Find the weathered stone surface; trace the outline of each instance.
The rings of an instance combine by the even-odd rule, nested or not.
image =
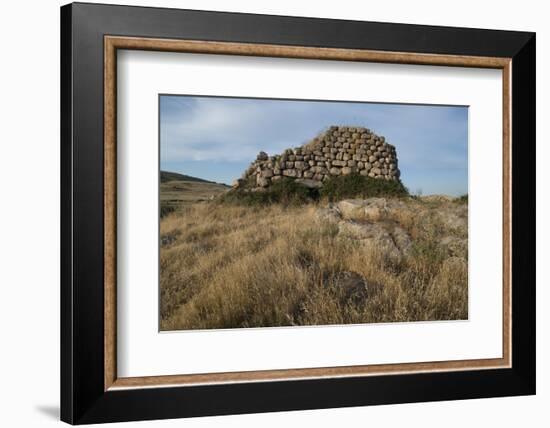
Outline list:
[[[346,167],[348,166],[344,167],[341,170],[342,175],[348,175],[352,173],[353,171],[354,170],[350,167]]]
[[[351,239],[362,241],[365,246],[374,251],[380,251],[393,260],[400,260],[403,256],[397,247],[388,231],[381,225],[377,223],[367,223],[343,220],[338,223],[340,234]]]
[[[400,262],[412,257],[413,259],[419,255],[414,249],[413,241],[409,232],[432,235],[437,246],[436,251],[443,257],[439,281],[451,281],[457,276],[467,275],[468,246],[467,231],[455,228],[452,220],[448,225],[441,221],[440,215],[461,218],[465,214],[467,223],[467,205],[442,198],[429,204],[417,199],[379,198],[367,198],[365,199],[347,199],[316,210],[316,218],[323,224],[329,223],[337,227],[338,238],[352,240],[369,250],[373,251],[391,262]]]
[[[392,233],[393,238],[396,245],[401,252],[401,253],[405,255],[409,255],[411,251],[412,247],[412,241],[410,237],[406,231],[399,226],[395,226]]]
[[[365,200],[361,199],[347,199],[341,201],[337,203],[337,207],[340,212],[344,218],[353,219],[353,218],[362,217],[363,210],[366,204]]]
[[[373,167],[371,170],[373,174],[378,175],[382,174],[381,173],[381,172],[380,168],[376,167]]]
[[[322,187],[322,182],[315,180],[307,178],[300,178],[295,181],[309,188],[318,188]]]
[[[372,221],[378,221],[382,219],[386,215],[387,211],[386,204],[386,199],[382,198],[371,198],[365,201],[363,214],[365,219]]]
[[[338,223],[341,219],[341,217],[339,211],[335,208],[331,206],[324,208],[320,208],[315,211],[315,215],[317,219],[322,221],[325,222]]]
[[[263,177],[259,175],[258,177],[257,175],[257,186],[260,187],[265,187],[269,186],[270,182],[270,179],[268,178]]]

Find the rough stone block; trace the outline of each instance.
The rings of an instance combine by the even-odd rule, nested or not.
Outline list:
[[[270,180],[271,179],[260,176],[257,176],[257,186],[261,187],[265,187],[269,186],[270,182]]]

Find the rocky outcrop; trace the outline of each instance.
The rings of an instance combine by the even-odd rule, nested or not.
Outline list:
[[[467,205],[458,203],[452,198],[436,201],[419,199],[373,198],[363,199],[346,199],[317,208],[315,212],[317,221],[321,224],[333,224],[339,236],[359,242],[364,245],[383,251],[391,260],[400,260],[410,255],[413,248],[413,239],[410,233],[412,229],[416,234],[431,236],[437,248],[437,252],[446,257],[455,257],[466,260],[468,255],[468,210]]]
[[[273,183],[286,177],[296,180],[309,187],[320,187],[324,181],[333,176],[346,175],[354,173],[378,179],[393,180],[398,180],[400,176],[396,150],[394,146],[386,142],[384,137],[376,135],[368,129],[361,127],[332,126],[304,146],[285,150],[282,154],[271,156],[264,152],[260,152],[256,159],[244,173],[242,177],[234,182],[233,187],[238,188],[260,189],[267,188]]]
[[[396,200],[390,200],[383,198],[370,198],[368,199],[351,199],[343,200],[335,204],[331,204],[327,207],[316,209],[316,218],[322,222],[330,222],[336,225],[340,236],[359,241],[365,245],[382,251],[390,258],[394,260],[401,260],[403,256],[407,256],[411,252],[412,242],[408,233],[393,221],[387,221],[393,210],[401,209],[401,202]]]

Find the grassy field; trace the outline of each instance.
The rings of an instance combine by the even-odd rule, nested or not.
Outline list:
[[[166,182],[160,192],[164,201],[178,201],[179,209],[161,218],[160,290],[161,296],[161,330],[311,325],[468,319],[467,199],[437,198],[403,198],[365,199],[358,202],[358,206],[324,200],[294,206],[279,204],[247,206],[219,202],[220,198],[205,198],[205,192],[217,190],[213,187],[194,188],[185,182]],[[375,204],[368,211],[361,204]]]
[[[213,200],[217,196],[227,191],[230,187],[223,184],[215,183],[179,174],[161,171],[160,193],[161,217],[191,203]]]

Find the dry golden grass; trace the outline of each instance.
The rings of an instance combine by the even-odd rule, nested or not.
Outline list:
[[[165,182],[161,182],[160,189],[161,215],[165,216],[165,213],[174,211],[185,205],[196,202],[209,200],[226,192],[230,187],[216,183],[185,180],[172,180]]]
[[[161,220],[161,237],[168,237],[160,255],[161,330],[286,326],[463,319],[467,319],[467,254],[451,255],[439,244],[442,238],[450,235],[463,238],[466,232],[450,228],[442,219],[442,210],[453,206],[452,202],[426,203],[410,199],[406,201],[407,208],[393,213],[386,221],[401,225],[413,238],[413,247],[409,256],[396,260],[360,241],[343,236],[334,223],[319,221],[315,215],[316,205],[285,208],[279,205],[263,207],[244,207],[213,202],[190,204]]]

